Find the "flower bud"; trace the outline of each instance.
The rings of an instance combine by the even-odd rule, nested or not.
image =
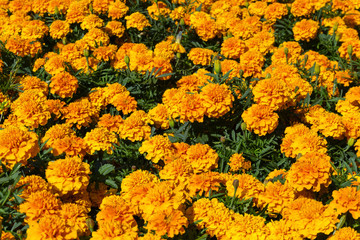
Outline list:
[[[239,73],[240,77],[242,77],[244,73],[245,72],[241,69],[240,68]]]
[[[285,55],[287,56],[288,54],[288,50],[289,52],[288,48],[285,47],[284,50]]]
[[[337,31],[338,27],[338,22],[336,22],[333,27],[333,32],[335,33]]]
[[[233,185],[236,190],[239,186],[239,181],[240,180],[236,179],[233,181]]]
[[[55,15],[59,15],[60,14],[59,11],[58,7],[56,5],[54,10],[55,14]]]
[[[174,129],[175,123],[173,119],[170,119],[169,121],[169,125],[172,129],[173,127]]]
[[[247,0],[244,4],[244,5],[247,9],[249,5],[249,2]]]
[[[134,165],[131,167],[132,171],[136,171],[137,169],[138,168]]]
[[[83,53],[85,57],[89,57],[90,55],[90,53],[88,49],[84,49]]]
[[[296,160],[302,157],[302,154],[300,152],[298,155],[297,153]]]
[[[16,231],[16,233],[20,238],[21,239],[22,239],[23,233],[20,229]]]
[[[221,136],[220,138],[220,142],[223,143],[225,143],[226,139],[224,136]]]
[[[351,58],[353,52],[353,48],[352,45],[348,45],[347,50],[348,53],[350,58]]]
[[[241,128],[244,132],[246,130],[247,126],[245,122],[242,122],[241,124]]]
[[[219,61],[218,59],[214,61],[214,71],[216,74],[220,74],[221,72],[221,66],[220,59]]]
[[[184,19],[180,19],[180,25],[183,26],[185,25]]]
[[[320,65],[316,63],[315,62],[314,73],[315,75],[319,75],[320,73]]]
[[[89,4],[89,9],[92,14],[93,12],[93,8],[92,4]]]
[[[93,232],[95,224],[94,220],[91,218],[87,218],[86,221],[86,223],[91,232]]]
[[[354,138],[350,138],[347,143],[348,146],[350,147],[354,145],[355,141],[355,139]]]
[[[336,33],[335,39],[337,42],[341,39],[342,35],[341,33]]]
[[[124,58],[125,63],[128,65],[130,61],[130,58],[126,55]]]
[[[179,52],[176,53],[176,58],[179,59],[181,58],[181,53]]]
[[[65,46],[67,44],[67,40],[65,36],[63,39],[62,37],[62,42]]]
[[[175,43],[180,44],[181,43],[182,35],[182,31],[180,31],[176,36]]]
[[[265,77],[265,79],[267,79],[271,78],[271,74],[269,73],[267,73]]]

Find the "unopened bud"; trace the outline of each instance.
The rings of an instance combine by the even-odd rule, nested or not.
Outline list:
[[[241,124],[241,128],[244,132],[246,130],[247,126],[245,122],[242,122]]]
[[[338,22],[336,22],[333,27],[334,34],[337,30],[338,28]]]
[[[239,73],[240,77],[242,77],[244,73],[245,72],[241,69],[240,71],[239,69]]]
[[[89,4],[89,9],[92,14],[93,12],[93,8],[92,4]]]
[[[315,75],[319,75],[320,73],[320,65],[316,63],[315,62],[314,73]]]
[[[67,40],[65,36],[63,39],[62,37],[62,42],[65,46],[67,44]]]
[[[225,143],[226,139],[224,136],[221,136],[220,138],[220,142],[223,143]]]
[[[180,19],[180,25],[183,26],[185,25],[185,23],[184,19]]]
[[[265,77],[265,79],[267,79],[271,78],[271,74],[269,73],[267,73]]]
[[[134,165],[131,167],[132,171],[136,171],[137,169],[138,168]]]
[[[233,185],[236,190],[239,186],[239,181],[240,180],[236,179],[233,181]]]
[[[352,45],[348,45],[347,50],[348,53],[350,58],[351,58],[353,52],[353,48]]]
[[[16,233],[21,239],[23,235],[23,233],[20,229],[16,231]]]
[[[86,221],[86,223],[91,232],[93,232],[95,224],[94,220],[91,218],[87,218]]]
[[[89,57],[90,55],[90,53],[88,49],[84,49],[83,53],[85,57]]]
[[[176,53],[176,58],[179,59],[181,58],[181,53],[179,52]]]
[[[220,74],[221,72],[221,66],[220,59],[219,61],[218,59],[214,61],[214,71],[216,74]]]
[[[244,4],[244,5],[247,9],[249,5],[249,2],[247,0]]]
[[[284,50],[285,55],[287,56],[288,54],[288,50],[289,52],[288,48],[285,47]]]
[[[175,124],[175,121],[172,119],[170,119],[169,122],[169,126],[172,128],[174,128]]]
[[[341,39],[342,35],[341,33],[336,33],[335,39],[337,42]]]
[[[13,192],[14,188],[15,189],[14,185],[9,185],[8,188],[9,191],[12,192]]]
[[[355,139],[354,138],[350,138],[347,143],[348,146],[350,147],[354,145],[355,141]]]
[[[129,56],[126,55],[124,58],[124,62],[128,65],[130,63],[130,59]]]
[[[59,15],[60,14],[59,11],[58,7],[56,5],[54,10],[55,14],[55,15]]]
[[[300,152],[298,155],[297,153],[296,160],[302,157],[302,154]]]
[[[181,43],[182,35],[182,31],[180,31],[176,36],[175,43],[181,44],[179,43]]]

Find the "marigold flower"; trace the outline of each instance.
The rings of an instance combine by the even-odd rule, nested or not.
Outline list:
[[[22,128],[15,126],[8,126],[1,130],[0,131],[0,158],[5,165],[11,169],[17,163],[21,163],[25,165],[29,159],[36,156],[40,152],[38,141],[38,135],[34,132],[29,132],[26,128]]]
[[[68,22],[60,20],[55,20],[50,26],[50,36],[54,39],[61,39],[65,37],[71,31],[70,26],[70,25]]]
[[[360,234],[354,229],[350,227],[344,227],[336,231],[334,235],[329,237],[328,240],[355,240],[360,239]]]
[[[46,62],[44,66],[45,70],[50,74],[53,75],[64,72],[65,70],[65,66],[64,62],[65,62],[63,57],[57,54],[52,56],[46,61]]]
[[[76,239],[82,236],[86,236],[90,235],[90,231],[86,223],[86,219],[88,218],[86,210],[83,206],[73,203],[66,203],[61,205],[61,209],[59,211],[59,216],[66,221],[66,232],[69,232],[68,236],[72,239]]]
[[[166,105],[158,103],[154,108],[150,109],[148,113],[148,117],[154,122],[156,128],[168,129],[169,127],[169,121],[170,115],[167,107],[166,106]]]
[[[149,218],[148,223],[146,227],[149,231],[155,231],[157,235],[161,236],[166,234],[168,237],[172,238],[176,235],[185,233],[185,229],[188,225],[188,221],[186,217],[184,216],[183,212],[179,210],[175,210],[170,208],[166,208],[166,209],[159,211],[157,211]]]
[[[92,235],[92,240],[117,239],[136,240],[138,239],[138,227],[136,226],[130,229],[125,227],[122,223],[118,221],[112,221],[114,222],[109,221],[111,222],[106,222],[102,224],[102,225],[98,230],[93,232]]]
[[[119,115],[113,116],[110,114],[103,114],[99,119],[98,123],[98,127],[105,128],[110,131],[115,133],[118,132],[123,122],[123,120],[121,116]]]
[[[253,104],[252,106],[245,111],[242,115],[242,117],[249,131],[254,131],[254,133],[260,136],[262,136],[271,133],[275,130],[278,125],[278,119],[279,117],[277,113],[273,112],[273,110],[268,106],[256,104]]]
[[[95,28],[101,28],[103,25],[103,20],[95,14],[89,14],[82,20],[81,25],[80,25],[83,30],[87,29],[88,30]]]
[[[229,112],[232,107],[232,104],[234,100],[234,97],[231,92],[228,86],[224,84],[220,85],[219,84],[209,83],[201,89],[201,91],[200,96],[202,101],[201,101],[203,105],[206,109],[205,115],[209,117],[210,118],[218,118],[223,116],[227,113]]]
[[[160,15],[165,17],[168,16],[171,11],[164,2],[154,2],[152,5],[147,8],[148,13],[152,19],[153,18],[154,20],[158,20]]]
[[[268,236],[267,234],[266,239],[272,240],[285,239],[297,240],[301,240],[303,239],[300,234],[295,230],[293,229],[292,222],[288,220],[280,219],[282,220],[276,221],[272,221],[266,224],[266,226],[269,231]]]
[[[100,227],[100,228],[107,222],[117,222],[122,223],[124,229],[130,229],[138,225],[133,217],[134,213],[131,206],[126,202],[123,197],[116,195],[112,195],[104,198],[100,206],[100,212],[98,213],[96,218]]]
[[[50,92],[59,96],[62,98],[72,97],[74,93],[75,94],[78,87],[78,82],[77,78],[73,76],[69,73],[64,71],[64,72],[54,75],[50,80],[51,81],[49,85],[50,89],[51,88]]]
[[[319,232],[320,233],[329,234],[335,229],[336,225],[339,221],[336,214],[327,207],[320,202],[313,199],[301,197],[288,204],[283,211],[283,219],[291,222],[291,224],[296,231],[301,234],[302,239],[306,238],[315,239]]]
[[[112,149],[114,144],[118,144],[118,141],[115,133],[110,131],[105,128],[99,127],[97,127],[86,133],[84,140],[86,144],[88,147],[90,154],[94,154],[95,151],[107,151],[107,153],[111,154],[113,153]]]
[[[177,87],[182,90],[189,92],[198,92],[202,86],[203,86],[208,83],[208,78],[206,78],[197,73],[189,75],[187,75],[180,78],[176,83]],[[208,73],[210,72],[205,72]]]
[[[132,112],[136,111],[137,106],[137,102],[134,97],[130,96],[130,92],[126,91],[127,92],[120,93],[113,96],[109,101],[109,103],[116,107],[116,108],[118,111],[122,111],[124,115],[126,115]]]
[[[246,161],[244,157],[243,158],[242,153],[235,153],[230,157],[229,161],[230,171],[235,172],[242,170],[244,173],[247,169],[248,171],[251,167],[251,161]]]
[[[8,232],[6,232],[2,231],[1,234],[1,239],[4,240],[16,240],[16,239],[13,235],[12,233]]]
[[[146,159],[150,160],[155,163],[158,163],[159,161],[164,159],[165,155],[169,155],[173,151],[172,146],[172,144],[168,137],[160,135],[156,135],[147,140],[144,141],[138,151],[142,154],[147,153],[146,155]]]
[[[98,46],[106,46],[109,44],[110,40],[109,36],[103,30],[96,28],[92,28],[87,32],[81,40],[84,44],[85,42],[85,48],[95,49]]]
[[[60,159],[49,163],[45,173],[47,180],[53,187],[59,194],[64,195],[71,192],[71,193],[76,194],[86,189],[89,183],[90,165],[82,161],[80,157],[67,157],[64,159]]]
[[[90,206],[95,207],[99,207],[105,197],[112,195],[114,195],[117,191],[118,190],[114,189],[111,188],[107,185],[101,182],[94,182],[88,186],[87,190],[89,193],[89,195],[92,205]]]
[[[297,17],[307,17],[315,11],[314,6],[314,4],[309,0],[295,0],[291,5],[291,10],[290,10],[293,15]]]
[[[118,133],[121,139],[127,139],[133,142],[136,141],[140,141],[145,139],[149,139],[149,138],[151,134],[151,127],[147,123],[151,123],[148,116],[147,115],[144,111],[140,110],[135,110],[130,116],[125,119]]]
[[[39,221],[32,224],[27,231],[27,239],[34,240],[38,240],[59,239],[70,239],[69,233],[70,234],[71,234],[66,226],[66,221],[59,216],[57,215],[46,216],[41,217]]]
[[[349,211],[354,219],[358,219],[360,216],[360,192],[356,190],[358,189],[356,187],[351,186],[343,188],[333,191],[332,196],[333,196],[333,200],[329,203],[329,208],[334,209],[335,209],[337,214],[339,215],[345,213]]]
[[[18,87],[24,91],[31,90],[37,90],[42,93],[46,96],[48,95],[48,85],[44,80],[43,82],[40,78],[32,76],[26,76],[22,78],[21,77],[20,84],[22,84]]]
[[[174,109],[177,109],[180,118],[180,122],[184,123],[184,122],[188,121],[193,122],[197,121],[198,122],[203,122],[203,120],[206,110],[202,102],[201,95],[197,93],[190,94],[186,93],[185,93],[181,99],[179,105]],[[171,110],[172,113],[175,110]],[[175,116],[172,117],[175,118]]]
[[[315,192],[319,192],[322,188],[330,186],[331,180],[330,175],[333,169],[331,164],[331,160],[329,156],[323,153],[313,152],[308,152],[299,158],[291,167],[286,176],[286,181],[295,189],[300,192],[301,191],[307,189]]]
[[[192,48],[188,54],[188,58],[196,65],[208,66],[211,62],[212,56],[216,55],[215,54],[212,50],[203,48]]]
[[[244,77],[255,76],[261,73],[262,69],[262,67],[264,64],[265,59],[261,53],[255,50],[249,50],[240,56],[240,69],[244,71],[243,75]]]
[[[43,93],[38,90],[27,90],[20,95],[11,105],[12,112],[16,117],[18,122],[22,123],[26,126],[32,128],[38,128],[40,124],[43,126],[47,123],[51,116],[48,106],[46,104],[47,98]]]
[[[84,1],[78,1],[74,2],[71,2],[69,6],[69,8],[66,14],[66,21],[71,24],[74,23],[81,23],[81,22],[90,12],[88,6],[88,2]]]
[[[264,16],[266,20],[274,22],[278,19],[280,19],[284,16],[288,14],[288,10],[286,4],[279,3],[277,2],[276,2],[269,4],[265,11],[265,15]]]
[[[19,211],[26,214],[25,223],[26,221],[29,225],[33,225],[43,218],[49,215],[57,215],[57,211],[59,210],[61,205],[61,201],[55,197],[55,195],[50,192],[46,190],[38,191],[33,193],[27,198],[25,202],[21,203],[19,207]]]
[[[22,191],[20,195],[19,196],[24,199],[26,200],[31,194],[36,192],[46,190],[46,191],[50,191],[50,186],[42,177],[35,175],[29,175],[25,177],[22,177],[16,185],[16,188],[22,186]]]
[[[215,169],[217,166],[219,157],[215,150],[212,149],[209,145],[205,144],[198,143],[194,145],[192,145],[187,149],[186,154],[186,158],[189,164],[192,166],[194,173],[200,173],[210,171],[211,169]]]
[[[104,61],[109,61],[114,59],[115,58],[115,54],[117,50],[117,46],[115,45],[110,44],[109,46],[101,46],[97,48],[93,51],[93,55],[97,60]]]
[[[288,41],[290,42],[285,42],[280,45],[278,49],[275,49],[273,54],[271,58],[273,64],[277,65],[280,63],[287,63],[291,64],[292,63],[296,63],[297,59],[301,56],[302,49],[299,43],[294,41]],[[285,53],[285,49],[287,49],[287,54]]]
[[[159,173],[160,178],[166,180],[172,180],[182,182],[187,182],[192,172],[192,168],[191,167],[188,163],[185,158],[177,158],[170,161],[166,162],[166,164],[163,168]]]
[[[236,179],[239,180],[239,185],[237,188],[236,193],[236,197],[240,199],[246,199],[253,198],[257,199],[259,195],[260,194],[265,190],[264,186],[261,182],[251,175],[247,174],[238,174],[234,175],[229,175],[227,180],[226,178],[226,183],[227,195],[233,197],[235,193],[235,189],[233,185],[233,181]]]
[[[79,130],[82,126],[88,127],[93,120],[98,118],[98,110],[91,103],[87,98],[82,98],[80,99],[75,101],[70,103],[70,104],[62,109],[61,108],[61,112],[66,120],[66,123],[71,125],[76,124],[76,126]]]
[[[305,41],[309,42],[310,40],[315,38],[318,30],[319,29],[319,25],[317,21],[310,20],[306,19],[304,19],[301,21],[296,23],[293,28],[294,38],[297,41]]]
[[[358,112],[350,110],[350,111],[343,113],[342,122],[346,130],[345,136],[348,138],[352,138],[356,139],[360,137],[360,122],[355,119],[359,119],[360,115],[360,112]]]
[[[127,29],[131,28],[135,28],[140,31],[143,31],[145,27],[151,26],[151,25],[144,15],[139,12],[135,12],[130,15],[125,17],[126,21],[126,27]]]
[[[115,1],[110,3],[108,13],[108,17],[110,17],[113,19],[119,19],[123,18],[126,14],[128,12],[129,8],[130,7],[126,6],[125,2],[119,1],[121,0],[117,0]]]
[[[220,183],[224,184],[225,182],[222,176],[217,172],[213,172],[209,171],[210,172],[206,172],[198,174],[193,174],[189,176],[188,183],[188,188],[190,192],[190,196],[196,196],[196,194],[199,194],[200,196],[204,194],[208,194],[210,190],[214,191],[218,191],[220,186]]]

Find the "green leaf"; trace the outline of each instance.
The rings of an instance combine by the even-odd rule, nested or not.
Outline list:
[[[104,176],[108,175],[108,174],[114,170],[115,170],[115,167],[113,165],[109,164],[106,164],[102,166],[99,169],[99,173]]]
[[[110,179],[108,179],[105,181],[105,185],[106,184],[115,189],[118,189],[118,185],[116,184],[114,180]]]

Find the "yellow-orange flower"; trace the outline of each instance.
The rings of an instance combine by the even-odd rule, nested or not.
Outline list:
[[[142,154],[147,153],[146,155],[146,159],[150,160],[155,163],[159,163],[159,160],[163,160],[165,156],[170,154],[173,150],[172,148],[172,144],[168,137],[160,135],[156,135],[147,140],[144,141],[138,151]]]
[[[92,129],[90,132],[87,132],[84,138],[85,142],[88,147],[90,154],[94,154],[95,151],[107,151],[107,153],[112,154],[113,150],[112,149],[114,144],[118,144],[118,141],[115,133],[108,130],[108,129],[101,127],[100,127]]]
[[[29,159],[36,156],[40,152],[38,141],[38,135],[34,132],[30,132],[25,128],[21,128],[14,126],[8,126],[0,131],[0,158],[5,165],[11,169],[16,163],[21,163],[25,165]]]
[[[127,139],[133,142],[136,141],[140,141],[144,139],[149,139],[151,132],[151,127],[147,123],[151,123],[149,118],[145,112],[141,110],[136,110],[138,111],[133,112],[130,116],[125,119],[118,133],[121,139]]]
[[[89,182],[90,166],[88,163],[82,162],[81,158],[77,157],[67,157],[64,159],[60,159],[49,163],[45,173],[48,182],[59,194],[64,195],[68,193],[76,194],[86,189]]]
[[[351,186],[343,188],[333,191],[332,195],[333,199],[330,203],[329,208],[335,209],[337,214],[341,214],[345,213],[349,211],[354,219],[358,219],[360,216],[360,192],[356,190],[358,189],[356,187]]]
[[[66,120],[66,123],[71,125],[76,124],[76,126],[79,130],[82,126],[88,127],[92,121],[98,118],[98,111],[94,105],[86,98],[82,98],[80,99],[75,101],[70,103],[70,104],[62,109],[61,108],[61,112]]]
[[[199,65],[206,66],[210,65],[212,58],[215,54],[212,50],[203,48],[192,48],[188,54],[188,58],[196,65]]]
[[[278,125],[278,118],[279,118],[278,114],[273,111],[270,107],[265,105],[253,104],[252,106],[245,111],[242,115],[243,120],[246,124],[247,129],[250,131],[254,131],[254,133],[260,136],[262,136],[271,133],[275,130]]]
[[[354,229],[350,227],[344,227],[336,231],[334,235],[329,237],[328,240],[356,240],[360,239],[360,233],[359,233]]]
[[[235,172],[242,170],[244,173],[247,169],[248,171],[251,167],[251,161],[246,161],[244,157],[243,157],[241,153],[236,153],[232,155],[229,160],[230,171]]]
[[[202,101],[201,101],[203,105],[206,109],[205,115],[209,117],[210,118],[218,118],[223,116],[230,111],[234,98],[228,86],[224,84],[219,85],[214,83],[209,83],[201,89],[201,91],[200,96]]]
[[[318,30],[319,28],[319,23],[316,21],[311,20],[307,19],[304,19],[299,22],[297,22],[293,28],[294,38],[297,41],[305,41],[309,42],[310,40],[315,38]]]
[[[36,192],[46,190],[46,191],[50,191],[50,185],[41,177],[37,175],[29,175],[25,177],[22,177],[16,185],[16,187],[18,187],[22,186],[22,191],[20,195],[19,196],[24,199],[26,200],[31,194]]]
[[[237,174],[233,175],[229,175],[227,179],[226,180],[226,185],[227,195],[233,197],[235,193],[235,188],[233,184],[234,180],[238,180],[239,183],[236,192],[236,197],[240,199],[246,199],[253,198],[257,199],[260,193],[261,194],[265,189],[263,183],[261,182],[253,176],[248,174]]]
[[[70,25],[68,22],[60,20],[56,20],[51,24],[50,29],[50,36],[54,39],[61,39],[65,37],[71,31],[70,26]]]
[[[51,216],[45,216],[41,217],[39,221],[34,223],[35,224],[31,225],[27,231],[27,239],[32,240],[39,240],[60,239],[70,239],[71,236],[69,236],[70,233],[68,228],[66,226],[66,221],[59,216],[57,215],[53,215]]]
[[[145,27],[151,26],[151,25],[144,15],[139,12],[135,12],[130,15],[125,17],[126,21],[126,27],[127,29],[131,28],[135,28],[139,30],[139,31],[143,31]]]
[[[51,83],[50,81],[49,87],[51,88],[50,92],[59,96],[62,98],[72,97],[74,93],[75,94],[78,87],[78,82],[77,78],[71,75],[71,74],[67,72],[63,72],[55,75],[50,79]]]
[[[191,146],[187,149],[186,154],[186,158],[189,164],[192,166],[194,173],[200,173],[209,171],[216,168],[217,166],[219,157],[215,150],[212,149],[209,145],[205,144],[198,143],[196,144]]]

